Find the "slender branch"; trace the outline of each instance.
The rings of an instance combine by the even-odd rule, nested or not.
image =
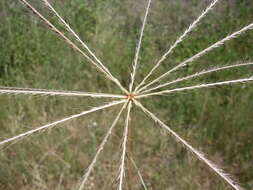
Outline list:
[[[8,94],[21,95],[19,94],[27,95],[31,95],[50,96],[67,96],[76,97],[74,96],[83,97],[104,98],[125,98],[125,95],[121,95],[101,93],[84,92],[80,91],[72,91],[54,90],[43,89],[25,88],[7,87],[0,87],[0,94]]]
[[[144,180],[141,173],[136,164],[132,157],[130,159],[133,165],[137,172],[140,179],[142,185],[144,189],[145,190],[147,190],[147,188]]]
[[[108,70],[101,62],[96,56],[89,48],[80,38],[76,33],[66,22],[53,7],[47,0],[42,0],[44,3],[49,9],[50,10],[56,15],[59,20],[66,28],[70,33],[74,35],[75,39],[86,49],[99,64],[109,75],[111,73]]]
[[[212,50],[213,50],[223,45],[225,42],[233,39],[236,38],[248,30],[249,30],[253,29],[253,23],[252,23],[237,31],[235,32],[219,41],[218,41],[212,45],[205,49],[193,56],[184,61],[162,75],[151,82],[149,83],[145,86],[138,90],[139,91],[137,92],[142,91],[151,85],[159,81],[163,78],[170,74],[172,72],[173,72],[178,69],[185,66],[189,63],[192,62],[197,59],[206,54]]]
[[[18,0],[20,1],[27,6],[28,10],[29,9],[37,16],[54,32],[58,35],[74,49],[80,53],[86,58],[102,72],[105,73],[105,71],[96,63],[87,55],[79,48],[68,38],[59,30],[48,20],[41,14],[38,12],[36,8],[35,8],[29,3],[25,0]]]
[[[94,167],[100,154],[104,148],[104,147],[108,140],[113,130],[118,122],[119,119],[124,109],[126,108],[127,102],[126,102],[121,109],[117,115],[111,126],[107,132],[105,136],[96,153],[92,161],[87,169],[86,173],[85,173],[81,184],[79,188],[79,190],[83,190],[84,188],[85,183],[86,183],[88,178]]]
[[[98,58],[90,49],[81,39],[77,34],[69,25],[59,14],[48,1],[49,0],[42,0],[47,7],[56,15],[59,20],[66,28],[70,33],[74,35],[75,39],[84,47],[95,60],[108,75],[115,81],[124,92],[127,92],[122,86],[118,80],[113,76],[109,70]]]
[[[128,189],[132,189],[133,177],[133,173],[132,164],[130,164],[131,162],[130,158],[132,157],[132,139],[131,141],[132,137],[132,129],[130,126],[128,130],[127,141],[127,151],[126,149],[127,158],[126,163],[127,161],[127,185]]]
[[[144,32],[145,26],[146,26],[147,18],[149,13],[151,2],[151,0],[148,0],[148,4],[147,5],[145,14],[142,27],[141,30],[141,31],[138,43],[136,49],[135,55],[133,68],[133,72],[131,74],[131,81],[129,89],[130,92],[132,92],[133,84],[134,86],[136,72],[137,68],[138,61],[141,45]]]
[[[213,87],[217,86],[228,85],[239,83],[249,82],[253,81],[253,77],[249,77],[251,78],[246,78],[234,80],[225,81],[213,83],[201,84],[199,85],[186,87],[178,88],[170,90],[166,90],[158,92],[151,93],[147,94],[140,95],[135,98],[142,98],[151,96],[167,94],[172,93],[183,91],[190,90],[205,88]]]
[[[170,82],[159,85],[153,88],[148,89],[140,93],[142,94],[162,88],[173,84],[187,80],[198,77],[215,72],[221,71],[223,70],[230,69],[238,67],[253,65],[253,62],[248,62],[250,63],[241,63],[232,65],[228,65],[221,67],[214,68],[195,73],[196,74],[186,76],[186,77],[179,78],[175,80],[171,81]]]
[[[25,5],[26,5],[28,9],[29,9],[45,23],[48,27],[60,37],[75,50],[81,54],[84,57],[92,64],[101,72],[105,74],[105,76],[116,84],[125,92],[127,92],[127,90],[123,88],[117,80],[111,76],[98,64],[94,61],[87,55],[78,47],[68,38],[59,30],[48,20],[41,14],[38,12],[36,8],[35,8],[29,3],[25,0],[18,0],[20,1]]]
[[[10,142],[14,141],[27,137],[36,133],[44,131],[54,127],[57,125],[65,122],[82,116],[87,114],[101,110],[107,108],[126,102],[128,100],[123,100],[119,101],[115,101],[105,105],[98,107],[93,108],[87,111],[82,112],[78,114],[73,115],[60,120],[54,122],[37,128],[32,130],[30,130],[24,133],[22,133],[18,135],[7,139],[0,142],[0,146]]]
[[[123,137],[122,151],[121,162],[119,170],[119,183],[118,190],[123,190],[123,181],[125,174],[125,164],[127,149],[127,142],[128,132],[129,126],[130,114],[132,103],[132,101],[129,101],[127,113],[127,116],[125,122],[125,127]]]
[[[189,151],[193,153],[198,159],[204,163],[213,171],[231,186],[233,189],[238,190],[242,189],[236,182],[231,179],[227,173],[226,173],[220,168],[211,161],[205,157],[203,153],[199,152],[198,150],[193,147],[168,126],[159,119],[151,112],[145,108],[142,104],[136,101],[134,103],[139,107],[157,123],[168,132],[178,141]]]
[[[213,0],[212,2],[201,14],[185,31],[174,43],[170,48],[162,57],[151,70],[148,74],[137,87],[135,90],[135,91],[139,91],[138,90],[141,86],[145,84],[145,82],[152,74],[163,62],[172,51],[181,43],[192,30],[196,28],[198,23],[200,22],[202,18],[204,18],[207,14],[216,4],[219,0]]]

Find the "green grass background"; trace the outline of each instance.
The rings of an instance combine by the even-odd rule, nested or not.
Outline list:
[[[245,189],[253,189],[253,92],[252,83],[190,91],[146,99],[141,101],[158,116],[209,158],[234,176]],[[116,86],[109,81],[87,62],[54,34],[18,1],[0,0],[0,86],[24,87],[116,93],[120,93]],[[68,122],[55,129],[35,135],[9,146],[1,147],[0,156],[0,189],[12,190],[17,189],[27,190],[38,189],[75,189],[85,169],[91,160],[105,133],[120,107],[118,106]],[[124,0],[85,0],[57,1],[52,1],[56,8],[119,80],[126,86],[130,83],[131,66],[144,12],[146,1]],[[132,135],[131,141],[134,158],[143,175],[149,189],[157,190],[190,189],[231,189],[223,181],[167,134],[155,124],[138,109],[134,107],[131,123]],[[110,100],[100,100],[88,98],[40,97],[0,95],[0,141],[25,131],[102,104]],[[176,39],[210,2],[197,0],[191,1],[155,0],[152,4],[150,15],[146,28],[140,55],[140,65],[137,72],[138,83]],[[178,46],[155,74],[154,77],[219,40],[253,21],[253,2],[249,0],[230,0],[219,2],[216,6],[183,43]],[[248,32],[218,48],[170,76],[166,80],[188,75],[204,69],[253,60],[253,31]],[[124,120],[123,116],[88,182],[87,189],[111,189],[117,187],[117,169],[119,162]],[[175,85],[169,88],[248,77],[253,75],[252,66],[219,72]],[[32,4],[61,29],[62,27],[52,13],[46,9],[40,1],[31,1]],[[134,170],[131,182],[133,189],[142,189]]]

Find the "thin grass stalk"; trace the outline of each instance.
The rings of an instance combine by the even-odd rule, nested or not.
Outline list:
[[[18,0],[22,3],[37,16],[54,32],[60,37],[75,50],[81,54],[84,57],[92,64],[101,72],[105,74],[106,77],[112,81],[117,85],[119,86],[122,91],[127,93],[128,91],[123,87],[122,86],[119,82],[110,76],[105,70],[86,54],[76,45],[68,38],[59,30],[48,20],[41,14],[37,10],[36,8],[35,8],[29,3],[25,0]]]
[[[139,178],[144,189],[145,190],[147,190],[147,187],[141,173],[138,167],[137,166],[137,165],[133,159],[132,156],[130,159],[132,163],[132,164],[136,170]]]
[[[207,16],[208,12],[213,9],[213,7],[217,4],[219,0],[213,0],[211,3],[201,14],[185,31],[174,43],[170,48],[162,57],[150,71],[147,75],[136,88],[135,91],[136,93],[140,87],[145,84],[145,82],[154,72],[163,62],[174,49],[182,42],[191,31],[197,27],[197,25],[201,20],[203,18],[206,16]]]
[[[127,144],[127,161],[126,159],[127,163],[127,183],[128,189],[132,189],[133,175],[133,170],[130,158],[132,157],[132,129],[130,126],[128,129]]]
[[[59,20],[66,28],[70,33],[74,35],[75,39],[84,47],[95,60],[101,67],[102,68],[107,72],[107,74],[111,76],[111,78],[113,78],[117,83],[121,85],[117,79],[113,76],[109,70],[100,60],[90,49],[81,39],[77,34],[70,26],[60,15],[47,0],[42,0],[44,3],[49,9],[50,10],[56,15]]]
[[[127,102],[126,102],[121,109],[117,115],[111,126],[107,132],[105,136],[96,153],[92,161],[87,169],[86,173],[84,175],[83,179],[79,188],[79,190],[83,190],[84,188],[85,183],[86,183],[90,174],[94,168],[95,165],[99,156],[107,142],[112,133],[113,130],[118,122],[119,119],[123,111],[126,107],[127,106]]]
[[[140,94],[144,94],[161,88],[166,87],[173,84],[184,81],[194,78],[198,77],[215,72],[216,72],[229,69],[245,66],[253,65],[253,62],[248,62],[250,63],[241,63],[232,65],[228,65],[221,67],[214,68],[195,73],[196,74],[186,76],[186,77],[179,78],[175,80],[159,85],[153,88],[148,89],[140,93]]]
[[[86,92],[78,91],[73,91],[55,90],[41,89],[29,88],[25,88],[7,87],[0,87],[0,94],[5,94],[24,95],[30,95],[49,96],[59,96],[78,97],[83,97],[102,98],[124,98],[127,96],[123,95],[100,93]]]
[[[145,14],[141,30],[139,40],[136,48],[134,62],[133,68],[133,72],[131,74],[131,81],[129,89],[130,92],[132,92],[133,84],[134,86],[136,72],[137,68],[139,55],[141,47],[143,36],[147,20],[148,15],[149,13],[151,2],[151,0],[148,0],[148,4],[147,5]]]
[[[129,102],[128,104],[127,117],[126,115],[125,126],[123,136],[122,152],[121,159],[121,163],[119,169],[119,181],[118,190],[123,190],[123,182],[125,175],[125,166],[127,150],[127,141],[129,125],[130,117],[130,113],[132,105],[132,101],[127,101]]]
[[[221,46],[226,42],[235,38],[236,38],[248,30],[249,30],[253,29],[253,23],[252,23],[237,31],[235,32],[219,41],[218,41],[212,45],[198,53],[184,61],[179,64],[157,78],[155,79],[151,82],[146,85],[138,90],[138,92],[142,91],[151,85],[158,82],[159,81],[170,74],[172,72],[173,72],[178,69],[187,65],[187,64],[192,62],[204,55],[213,50]]]
[[[178,88],[173,89],[169,90],[165,90],[157,92],[145,94],[137,96],[136,98],[141,98],[153,96],[160,95],[168,94],[178,92],[190,90],[205,88],[208,88],[217,86],[230,85],[238,83],[252,82],[253,81],[253,77],[249,77],[251,78],[246,78],[234,80],[225,81],[212,83],[202,84],[193,86]]]
[[[106,72],[97,64],[87,55],[79,48],[68,38],[59,30],[48,20],[35,8],[29,3],[25,0],[18,0],[20,1],[25,5],[26,5],[28,9],[29,9],[37,16],[54,32],[59,36],[66,42],[74,49],[80,53],[86,58],[101,71],[104,73]]]
[[[124,103],[128,100],[122,100],[120,101],[116,101],[103,105],[104,106],[95,107],[87,111],[82,112],[78,114],[73,115],[60,120],[54,122],[37,128],[32,130],[30,130],[24,133],[22,133],[13,137],[7,139],[0,142],[0,146],[10,142],[19,140],[34,134],[40,132],[50,129],[58,125],[59,124],[63,123],[68,121],[82,116],[91,113],[107,108],[120,104]]]
[[[174,131],[168,126],[164,123],[156,116],[142,105],[140,102],[136,101],[134,101],[135,104],[142,109],[143,112],[145,113],[155,121],[155,123],[157,123],[170,134],[179,142],[189,151],[195,155],[198,159],[204,163],[222,179],[234,189],[236,190],[240,190],[242,189],[235,181],[231,179],[227,173],[226,173],[220,168],[211,161],[204,156],[205,155],[193,147],[185,140],[181,137]]]

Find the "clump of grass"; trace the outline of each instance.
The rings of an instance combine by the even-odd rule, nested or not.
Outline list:
[[[126,176],[128,177],[128,188],[132,190],[131,183],[131,176],[133,172],[131,166],[135,168],[138,174],[140,182],[145,190],[148,188],[144,178],[137,166],[132,157],[132,149],[131,142],[132,138],[131,133],[131,129],[130,115],[133,109],[133,105],[139,108],[170,134],[190,152],[192,153],[212,171],[224,181],[232,188],[238,190],[242,188],[235,181],[218,166],[211,161],[202,153],[194,147],[166,124],[157,117],[154,113],[150,111],[140,102],[143,98],[147,99],[155,95],[161,95],[190,90],[220,86],[252,82],[253,80],[252,76],[246,78],[223,81],[184,87],[161,90],[160,89],[176,83],[219,71],[231,69],[237,67],[250,66],[253,62],[242,63],[214,68],[199,72],[152,87],[155,84],[159,82],[166,76],[196,60],[196,59],[221,46],[226,42],[238,37],[247,31],[253,29],[253,23],[248,25],[217,42],[182,62],[158,77],[152,80],[146,86],[145,83],[167,57],[186,37],[218,2],[218,0],[214,0],[187,29],[175,42],[138,85],[135,77],[138,75],[137,69],[139,64],[139,57],[143,38],[149,12],[152,4],[150,0],[148,1],[145,13],[138,43],[136,48],[132,71],[130,75],[130,84],[125,87],[118,79],[114,77],[110,71],[90,49],[59,14],[47,0],[41,0],[46,6],[58,19],[58,20],[76,41],[73,40],[66,35],[46,18],[31,4],[25,0],[19,0],[24,4],[53,31],[69,45],[86,59],[100,72],[105,75],[105,80],[110,80],[118,87],[121,94],[117,94],[75,91],[65,91],[29,88],[4,87],[0,88],[0,94],[30,95],[45,96],[65,96],[76,97],[107,98],[113,98],[113,101],[101,106],[97,106],[91,109],[62,119],[36,128],[1,141],[0,142],[1,147],[6,144],[13,143],[39,132],[45,131],[54,127],[67,121],[72,120],[91,113],[121,104],[123,105],[107,132],[98,148],[94,157],[88,166],[80,183],[79,190],[85,189],[89,177],[95,166],[97,161],[109,139],[119,120],[124,110],[127,109],[124,128],[122,136],[121,153],[118,170],[118,182],[117,189],[121,190],[124,188]],[[125,173],[128,169],[128,174]]]

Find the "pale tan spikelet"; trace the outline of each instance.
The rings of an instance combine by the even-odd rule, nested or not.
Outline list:
[[[117,84],[123,91],[127,93],[127,91],[120,83],[111,73],[109,70],[100,60],[90,49],[87,44],[85,44],[77,34],[70,26],[60,15],[53,7],[48,1],[49,0],[42,0],[47,7],[54,13],[59,20],[66,28],[70,33],[74,35],[75,39],[83,46],[99,65],[107,74],[109,78]]]
[[[56,126],[60,124],[68,121],[82,116],[87,114],[101,110],[107,108],[111,107],[115,105],[121,104],[125,102],[126,102],[126,100],[123,100],[119,101],[115,101],[102,106],[96,107],[93,108],[87,111],[82,112],[78,114],[72,115],[68,117],[62,119],[51,123],[46,125],[44,125],[32,130],[30,130],[24,133],[22,133],[13,137],[6,139],[0,142],[0,146],[10,142],[19,140],[34,134],[40,132],[47,130]]]
[[[175,80],[165,83],[164,83],[153,88],[151,88],[141,92],[140,94],[145,94],[145,93],[153,91],[170,85],[175,84],[179,82],[185,81],[190,79],[198,77],[215,72],[216,72],[229,69],[245,66],[253,65],[253,62],[248,62],[250,63],[241,63],[237,64],[229,65],[224,66],[210,69],[195,73],[191,75],[189,75],[185,77],[179,78]]]
[[[136,98],[142,98],[152,96],[168,94],[178,92],[189,90],[199,89],[204,88],[208,88],[217,86],[230,85],[240,83],[251,82],[253,81],[253,77],[249,77],[251,78],[246,78],[234,80],[225,81],[212,83],[205,84],[201,84],[193,86],[178,88],[173,89],[169,90],[165,90],[157,92],[136,96]]]
[[[184,61],[179,64],[155,79],[151,82],[146,85],[138,90],[138,92],[145,90],[148,87],[153,84],[156,83],[161,80],[165,77],[169,75],[172,71],[173,72],[178,69],[185,66],[191,62],[195,61],[197,59],[206,54],[212,50],[213,50],[221,46],[226,42],[233,39],[238,37],[244,33],[245,32],[249,30],[253,29],[253,23],[250,24],[235,32],[219,41],[218,41],[212,45],[198,53]]]
[[[148,0],[148,4],[147,5],[145,14],[141,30],[139,40],[136,48],[134,62],[133,66],[133,70],[131,74],[131,82],[129,87],[129,91],[132,92],[133,86],[135,81],[135,77],[137,68],[139,55],[141,47],[142,41],[143,36],[145,27],[146,26],[147,18],[149,13],[151,2],[151,0]]]
[[[118,177],[119,181],[118,190],[123,190],[123,182],[125,175],[125,166],[127,150],[127,140],[129,127],[130,115],[131,110],[132,106],[132,101],[129,101],[127,112],[127,114],[125,122],[125,127],[123,135],[122,151],[121,160],[121,161],[119,169],[119,175]]]
[[[198,159],[204,163],[213,171],[220,177],[230,185],[233,189],[238,190],[242,190],[242,188],[226,173],[220,168],[211,161],[204,156],[205,155],[193,147],[185,140],[181,137],[174,131],[168,126],[159,119],[151,112],[144,107],[140,102],[136,101],[134,101],[135,104],[142,109],[142,111],[146,113],[149,116],[157,123],[168,132],[179,142],[189,151],[195,155]]]
[[[121,95],[101,93],[86,92],[78,91],[72,91],[56,90],[40,89],[30,88],[26,88],[8,87],[0,87],[0,94],[6,94],[23,95],[50,96],[60,96],[79,97],[83,97],[102,98],[125,98],[125,95]]]
[[[162,57],[155,65],[141,82],[137,87],[136,86],[135,92],[140,92],[139,89],[141,86],[145,84],[145,82],[154,72],[163,62],[174,49],[180,44],[193,29],[196,28],[198,23],[206,16],[207,16],[208,12],[217,4],[219,0],[213,0],[211,3],[200,15],[185,31],[174,43],[170,48]]]
[[[100,154],[104,148],[104,147],[108,140],[113,130],[118,122],[119,119],[124,109],[126,108],[127,102],[126,102],[121,109],[117,115],[111,126],[107,132],[105,136],[96,153],[92,161],[88,167],[83,177],[83,179],[80,185],[79,190],[83,190],[84,188],[85,183],[87,182],[88,178],[94,167]]]
[[[28,9],[29,9],[37,16],[41,19],[43,23],[44,23],[54,32],[60,37],[75,50],[81,54],[84,57],[92,64],[101,72],[105,74],[106,77],[112,81],[118,86],[119,86],[122,91],[126,93],[128,92],[122,85],[109,74],[97,63],[92,59],[76,45],[68,38],[59,30],[48,20],[35,8],[28,2],[25,0],[18,0],[20,1],[25,5],[26,5]]]

